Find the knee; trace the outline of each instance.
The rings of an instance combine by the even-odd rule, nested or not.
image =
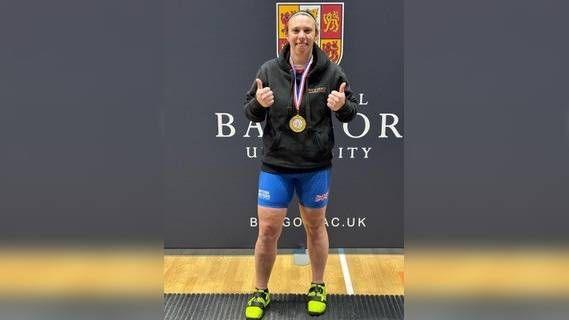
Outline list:
[[[259,227],[259,232],[258,239],[263,242],[276,242],[280,236],[281,230],[281,226],[279,226],[268,224],[264,224],[266,225],[261,224]]]
[[[321,218],[323,219],[311,220],[307,220],[303,221],[304,224],[308,233],[312,235],[316,235],[317,236],[326,232],[325,218]]]

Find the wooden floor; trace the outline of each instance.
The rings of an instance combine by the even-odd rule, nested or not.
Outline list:
[[[506,297],[537,297],[558,299],[569,297],[569,249],[553,247],[473,248],[447,249],[436,248],[419,250],[408,252],[410,257],[407,262],[406,269],[408,274],[406,291],[415,296],[441,296],[458,298],[468,296],[477,296],[501,298]]]
[[[85,297],[138,296],[142,297],[151,296],[162,290],[162,275],[163,265],[160,260],[160,251],[143,247],[83,248],[56,247],[52,248],[0,248],[0,299],[7,297],[40,297],[44,298],[63,297]]]
[[[26,248],[0,249],[0,297],[31,296],[64,297],[91,296],[103,297],[116,296],[159,296],[163,292],[197,293],[202,292],[250,292],[253,286],[253,256],[249,254],[201,254],[181,255],[153,248],[136,247],[86,248],[55,247],[50,249],[42,248]],[[464,297],[472,296],[497,297],[538,296],[556,298],[569,296],[569,252],[567,248],[520,247],[496,248],[475,248],[453,249],[436,248],[417,250],[406,250],[405,273],[405,295],[423,296]],[[354,292],[362,294],[403,294],[403,255],[357,250],[345,254]],[[304,293],[310,280],[310,268],[306,266],[294,266],[292,254],[280,254],[270,284],[272,292],[281,293]],[[326,280],[329,291],[333,293],[343,293],[347,291],[338,255],[333,250],[327,265]]]
[[[204,255],[193,254],[189,255],[165,255],[164,260],[164,292],[170,293],[250,293],[254,286],[254,258],[252,254],[226,254],[222,255],[210,254]],[[381,294],[400,295],[404,294],[403,274],[404,270],[404,259],[402,254],[381,254],[373,250],[361,250],[345,254],[347,267],[354,294]],[[299,266],[294,264],[292,253],[280,253],[277,258],[269,284],[270,290],[275,293],[305,293],[311,281],[311,273],[310,266]],[[347,293],[347,289],[339,255],[336,251],[332,250],[328,260],[325,276],[327,287],[329,293]]]

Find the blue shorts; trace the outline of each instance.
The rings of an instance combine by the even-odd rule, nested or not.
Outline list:
[[[300,204],[305,207],[312,208],[321,208],[327,205],[329,192],[331,168],[305,173],[269,173],[261,170],[259,177],[258,200],[258,205],[273,208],[287,208],[293,196],[293,192],[296,191]]]

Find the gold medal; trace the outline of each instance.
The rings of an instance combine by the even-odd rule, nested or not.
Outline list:
[[[303,117],[299,115],[301,103],[304,91],[307,75],[308,77],[308,72],[313,61],[313,57],[311,56],[302,74],[301,79],[297,79],[297,74],[295,70],[292,70],[293,78],[292,80],[293,84],[293,99],[294,105],[297,111],[297,115],[293,116],[289,121],[289,126],[293,132],[299,133],[305,130],[307,125],[306,121]],[[291,55],[290,60],[291,66],[295,66]],[[300,84],[297,83],[297,80],[300,80]]]
[[[299,133],[303,131],[306,127],[306,123],[305,119],[301,116],[299,115],[295,115],[295,116],[291,118],[289,122],[289,126],[293,132]]]

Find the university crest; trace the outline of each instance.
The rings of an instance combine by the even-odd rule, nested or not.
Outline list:
[[[300,10],[307,10],[315,17],[320,29],[320,33],[318,38],[315,42],[328,56],[330,60],[338,64],[340,63],[343,53],[343,44],[344,16],[343,11],[344,7],[343,3],[334,3],[330,2],[322,3],[276,3],[276,38],[277,56],[287,42],[285,31],[285,27],[291,15]]]

